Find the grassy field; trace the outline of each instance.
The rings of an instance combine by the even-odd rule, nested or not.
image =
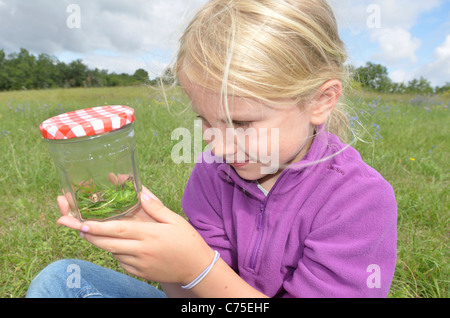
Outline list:
[[[92,106],[122,104],[134,107],[137,115],[136,129],[139,163],[143,181],[170,209],[181,213],[181,197],[193,164],[175,165],[170,158],[171,150],[176,141],[171,141],[171,134],[174,128],[183,127],[193,129],[193,115],[186,109],[187,101],[176,89],[169,94],[169,109],[165,104],[159,92],[146,87],[84,89],[10,92],[0,94],[0,298],[23,297],[32,278],[48,264],[61,258],[79,258],[122,271],[113,257],[83,241],[78,234],[55,224],[59,215],[55,199],[59,191],[59,181],[45,143],[40,137],[38,126],[43,120],[63,112]],[[398,260],[390,297],[449,297],[449,208],[448,204],[449,182],[448,156],[450,143],[449,98],[361,93],[351,99],[355,110],[350,121],[354,125],[361,121],[365,128],[360,136],[362,140],[354,146],[360,151],[365,161],[378,170],[394,187],[398,203]]]

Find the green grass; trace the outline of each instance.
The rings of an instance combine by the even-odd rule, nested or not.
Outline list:
[[[193,114],[186,110],[187,100],[177,89],[169,93],[170,108],[166,106],[160,93],[147,87],[83,89],[10,92],[0,93],[0,297],[23,297],[33,277],[52,261],[65,258],[79,258],[120,271],[120,267],[111,255],[92,246],[80,238],[77,233],[56,225],[59,214],[55,198],[59,192],[59,180],[46,146],[39,135],[38,126],[42,121],[59,113],[94,106],[120,104],[132,106],[137,112],[136,130],[139,163],[143,183],[171,209],[181,213],[181,197],[193,164],[174,165],[170,154],[175,141],[170,140],[172,131],[179,127],[193,128]],[[359,142],[355,145],[365,160],[382,174],[394,187],[398,203],[398,261],[390,297],[449,297],[449,222],[448,187],[449,179],[448,160],[450,143],[448,105],[450,101],[440,98],[397,95],[378,95],[363,93],[352,99],[356,115],[366,129],[360,136],[365,142]]]
[[[396,271],[390,297],[449,297],[449,237],[450,211],[448,203],[449,185],[449,159],[450,141],[449,100],[433,97],[384,95],[379,100],[377,96],[367,96],[357,102],[367,130],[373,136],[371,144],[358,143],[356,147],[361,153],[364,159],[382,174],[392,185],[395,191],[398,204],[398,255]]]

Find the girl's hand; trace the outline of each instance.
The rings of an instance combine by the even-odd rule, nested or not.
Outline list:
[[[70,216],[69,200],[73,200],[72,199],[69,193],[68,196],[59,196],[57,199],[59,210],[62,217],[57,221],[57,223],[65,226],[75,230],[80,230],[84,223],[74,217]],[[132,213],[121,219],[130,220],[132,219],[145,221],[156,222],[143,210],[142,206]],[[158,198],[146,188],[144,186],[142,189],[142,193],[147,195],[156,200],[160,202]]]
[[[125,270],[132,274],[147,280],[165,283],[180,283],[186,285],[196,278],[211,262],[214,256],[214,252],[206,243],[192,226],[182,217],[166,208],[151,192],[147,190],[142,193],[141,199],[143,208],[132,217],[114,221],[102,222],[89,221],[82,223],[74,218],[68,216],[64,216],[58,220],[58,223],[80,231],[86,240],[100,248],[113,253]],[[58,202],[62,215],[68,215],[68,201],[59,197]]]

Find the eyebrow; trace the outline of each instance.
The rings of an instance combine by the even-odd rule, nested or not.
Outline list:
[[[232,120],[232,124],[234,125],[238,124],[242,124],[254,122],[256,120]],[[211,125],[203,116],[199,115],[196,116],[196,117],[207,123],[211,126]],[[222,120],[222,122],[224,122],[228,123],[228,120]]]
[[[251,111],[250,112],[246,112],[242,114],[235,114],[231,113],[230,115],[232,123],[241,123],[254,122],[262,120],[264,116],[261,112]],[[208,123],[209,123],[203,116],[199,114],[195,106],[191,101],[191,109],[198,119],[201,119]],[[224,118],[219,118],[220,122],[228,123],[228,118],[226,117]],[[248,118],[250,119],[246,119],[246,117]]]

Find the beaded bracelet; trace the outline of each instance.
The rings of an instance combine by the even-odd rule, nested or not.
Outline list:
[[[191,289],[194,287],[204,279],[210,271],[215,264],[219,259],[220,257],[220,253],[217,251],[215,251],[215,256],[212,263],[195,279],[189,284],[181,287],[184,289]]]

